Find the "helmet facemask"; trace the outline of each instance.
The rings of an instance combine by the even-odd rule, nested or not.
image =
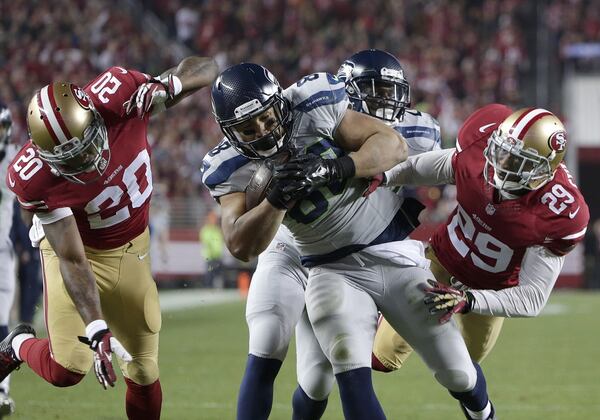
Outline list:
[[[410,89],[408,83],[401,76],[399,71],[383,68],[379,77],[358,77],[350,81],[347,87],[347,91],[350,98],[356,103],[360,104],[362,110],[357,108],[357,111],[361,111],[391,124],[402,121],[405,113],[405,109],[410,106]]]
[[[51,168],[54,173],[67,179],[72,182],[80,184],[88,184],[97,180],[105,171],[108,166],[110,159],[110,150],[108,144],[108,136],[106,127],[101,116],[93,109],[94,117],[90,125],[85,128],[83,138],[74,137],[67,141],[55,146],[52,152],[43,149],[38,147],[38,154]]]
[[[548,157],[540,156],[537,150],[530,148],[525,150],[523,141],[510,136],[504,135],[496,129],[492,134],[484,151],[486,162],[484,173],[486,181],[501,192],[515,193],[515,192],[538,189],[552,179],[553,171],[550,162],[554,159],[552,155]]]
[[[291,138],[292,114],[289,103],[280,95],[275,95],[263,106],[258,99],[254,99],[240,106],[235,109],[235,118],[224,121],[219,121],[222,130],[235,149],[244,156],[253,159],[263,159],[274,156],[288,147]],[[252,123],[253,120],[259,120],[269,132],[261,137],[252,139],[255,134],[255,127]]]

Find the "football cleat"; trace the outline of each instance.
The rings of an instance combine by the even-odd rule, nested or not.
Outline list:
[[[10,373],[16,369],[18,369],[22,361],[18,359],[12,346],[12,341],[17,335],[24,334],[31,334],[35,336],[35,330],[30,326],[26,324],[19,324],[0,344],[0,381],[3,381]]]
[[[491,411],[490,415],[484,420],[498,420],[498,418],[496,417],[494,405],[490,402],[491,407]],[[464,414],[467,420],[474,420],[469,414],[463,405],[459,402],[460,407]]]
[[[1,419],[5,416],[13,414],[15,410],[15,404],[12,398],[7,394],[0,390],[0,419]]]

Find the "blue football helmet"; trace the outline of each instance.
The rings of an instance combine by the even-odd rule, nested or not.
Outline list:
[[[346,90],[354,110],[365,113],[389,123],[402,121],[406,108],[410,106],[410,86],[405,78],[402,66],[394,56],[384,51],[373,49],[369,49],[358,52],[346,59],[339,69],[337,76],[346,83]]]
[[[222,72],[214,82],[211,92],[213,113],[224,134],[239,153],[251,159],[262,159],[270,157],[287,148],[291,138],[292,116],[290,103],[284,98],[282,88],[274,76],[265,67],[251,63],[242,63],[233,66]]]
[[[12,120],[11,113],[8,107],[0,101],[0,153],[3,155],[6,148],[10,140],[11,133],[12,129]]]

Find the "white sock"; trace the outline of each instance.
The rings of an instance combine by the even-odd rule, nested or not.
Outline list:
[[[466,407],[464,407],[469,415],[471,417],[475,420],[484,420],[488,418],[490,416],[491,412],[491,404],[488,400],[488,402],[485,408],[481,411],[472,411]]]
[[[28,333],[24,333],[22,334],[16,335],[12,340],[11,344],[14,350],[15,354],[18,359],[22,361],[21,357],[20,356],[20,348],[24,341],[25,341],[31,338],[35,338],[33,334]]]

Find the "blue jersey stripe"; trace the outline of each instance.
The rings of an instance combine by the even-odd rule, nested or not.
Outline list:
[[[406,138],[422,137],[429,138],[437,142],[440,137],[439,130],[436,130],[435,128],[423,126],[398,126],[394,128],[398,131]]]
[[[204,183],[208,188],[213,189],[218,185],[228,180],[232,173],[246,164],[251,161],[248,158],[240,155],[234,157],[224,161],[205,179]]]
[[[295,106],[295,110],[298,110],[302,112],[308,112],[316,108],[323,106],[335,104],[340,102],[344,100],[346,96],[345,88],[338,89],[326,91],[320,91],[312,95],[308,98]]]

